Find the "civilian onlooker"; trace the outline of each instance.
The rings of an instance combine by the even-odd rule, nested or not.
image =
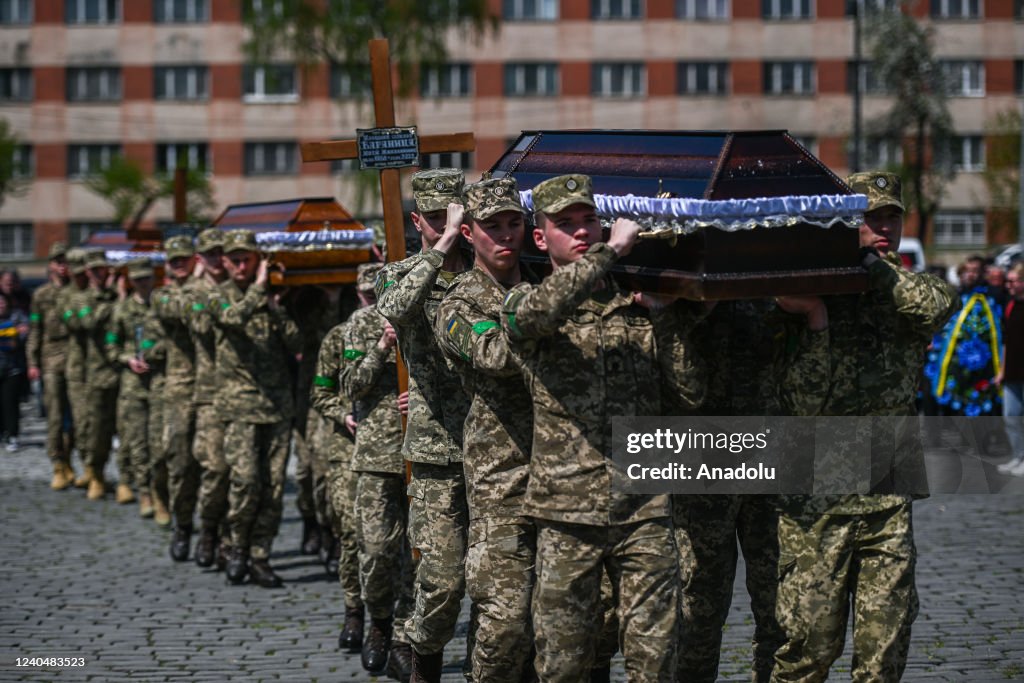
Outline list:
[[[1006,271],[1001,267],[993,263],[986,266],[984,272],[984,279],[989,289],[990,294],[1000,305],[1005,307],[1009,300],[1009,296],[1005,287],[1006,279]]]
[[[6,294],[0,293],[0,434],[6,441],[6,448],[11,453],[18,449],[20,397],[21,388],[26,370],[25,343],[29,329],[28,319],[21,311],[13,310]]]
[[[17,270],[4,270],[0,275],[0,293],[4,294],[8,299],[9,308],[13,311],[19,311],[27,317],[30,311],[31,296],[29,292],[23,287]]]
[[[1011,268],[1005,280],[1010,299],[1005,308],[1003,330],[1002,367],[995,381],[1002,385],[1004,406],[1003,415],[1011,450],[1011,460],[997,467],[1000,473],[1024,476],[1024,264],[1018,263]]]

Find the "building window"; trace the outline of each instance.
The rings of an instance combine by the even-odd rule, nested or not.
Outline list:
[[[27,68],[0,68],[0,102],[24,102],[32,100],[32,70]]]
[[[208,96],[208,68],[204,66],[157,66],[154,70],[154,95],[156,100],[205,100]]]
[[[940,63],[949,89],[949,95],[954,96],[974,97],[985,96],[985,70],[983,61],[973,60],[945,60]]]
[[[883,95],[887,93],[887,89],[877,69],[870,62],[862,62],[859,66],[853,61],[849,61],[847,67],[848,92],[853,93],[859,81],[860,93],[867,95]]]
[[[118,22],[120,15],[119,0],[65,0],[65,22],[69,24],[109,24]]]
[[[679,19],[688,20],[728,20],[730,15],[729,8],[729,0],[676,0],[676,14]]]
[[[0,25],[8,25],[29,24],[32,20],[32,0],[0,0]]]
[[[776,61],[764,63],[764,83],[765,93],[778,95],[782,94],[801,95],[813,94],[815,90],[815,66],[813,62],[807,61]]]
[[[17,260],[34,258],[34,239],[32,225],[28,223],[5,223],[0,225],[0,260]]]
[[[156,171],[163,173],[173,173],[181,163],[186,169],[209,172],[211,168],[209,156],[209,148],[207,144],[202,142],[176,142],[156,144]]]
[[[277,103],[286,103],[297,102],[299,98],[297,72],[296,67],[291,64],[277,64],[273,65],[257,66],[248,65],[243,68],[243,101],[251,103],[258,102]]]
[[[159,23],[195,23],[208,21],[208,5],[207,0],[154,0],[154,22]]]
[[[890,11],[900,8],[900,0],[847,0],[845,14],[850,17],[857,16],[857,11],[859,6],[863,5],[865,16],[869,16],[875,12]]]
[[[117,231],[121,229],[118,225],[112,223],[100,221],[79,221],[77,222],[70,222],[68,226],[68,243],[70,247],[79,246],[87,241],[91,235],[99,232],[112,231]]]
[[[245,144],[245,174],[250,176],[295,174],[298,170],[297,161],[297,144],[293,141],[281,141],[277,142],[254,142]]]
[[[818,154],[818,141],[816,137],[812,135],[806,135],[792,134],[791,132],[790,136],[810,153],[816,157]]]
[[[101,102],[116,101],[121,99],[121,72],[119,67],[68,67],[67,72],[66,90],[68,102]]]
[[[979,212],[959,211],[947,211],[935,214],[934,233],[934,242],[936,246],[982,246],[986,243],[984,214]]]
[[[1014,63],[1014,91],[1018,94],[1024,94],[1024,60],[1017,59]]]
[[[553,63],[512,63],[504,65],[504,92],[505,96],[524,97],[538,96],[543,97],[557,96],[559,84],[559,72],[558,65]]]
[[[120,144],[73,144],[68,146],[68,156],[67,173],[69,178],[81,178],[108,169],[113,159],[121,154]]]
[[[899,166],[902,162],[902,146],[898,140],[874,136],[863,137],[861,144],[860,165],[862,169],[885,169]],[[850,144],[850,152],[852,157],[852,148],[853,140]]]
[[[34,151],[31,145],[19,145],[14,148],[12,160],[12,173],[15,178],[28,179],[33,177],[35,172],[35,166]]]
[[[1024,19],[1024,0],[1015,0],[1014,17],[1019,20]]]
[[[279,19],[284,17],[286,8],[284,0],[245,0],[243,7],[243,12],[247,19],[252,20],[271,18]]]
[[[465,171],[473,169],[473,156],[471,152],[451,152],[447,153],[438,153],[421,155],[420,168],[457,168]]]
[[[813,18],[813,5],[812,0],[762,0],[762,14],[764,19],[773,20],[804,20]]]
[[[337,64],[332,65],[330,75],[330,93],[333,98],[342,99],[355,99],[364,97],[371,92],[370,71],[369,63],[347,68]]]
[[[470,64],[448,64],[423,68],[420,77],[420,91],[421,97],[465,97],[471,95],[472,85],[472,70]]]
[[[984,138],[980,135],[958,135],[950,138],[939,148],[935,150],[936,163],[942,167],[957,172],[979,172],[985,169],[985,149]]]
[[[931,18],[936,19],[978,19],[982,18],[982,5],[981,0],[931,0]]]
[[[331,161],[330,166],[331,173],[337,174],[338,173],[344,174],[360,172],[360,167],[358,159],[336,159]]]
[[[538,20],[551,21],[559,18],[559,0],[503,0],[503,18],[510,21],[531,20]]]
[[[643,96],[646,90],[646,69],[644,64],[638,63],[597,63],[592,66],[592,92],[595,96],[618,97]]]
[[[729,65],[725,62],[681,62],[678,66],[678,74],[677,81],[679,95],[723,95],[728,93],[728,81]]]
[[[591,0],[591,17],[596,20],[620,20],[641,19],[643,15],[643,5],[642,0]]]

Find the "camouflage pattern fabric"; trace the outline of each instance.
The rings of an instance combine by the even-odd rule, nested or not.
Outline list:
[[[440,168],[436,169],[427,169],[416,172],[411,179],[411,183],[417,210],[422,213],[446,209],[449,203],[454,202],[461,203],[461,196],[464,183],[464,175],[461,170],[453,168]]]
[[[149,412],[148,432],[149,450],[149,478],[152,496],[159,496],[165,505],[169,505],[168,481],[165,444],[163,438],[163,415],[165,400],[163,395],[164,381],[164,366],[166,358],[166,348],[164,342],[164,331],[156,317],[151,315],[147,320],[144,334],[147,339],[154,339],[155,345],[147,351],[146,359],[152,369],[149,390],[148,408]]]
[[[83,292],[78,310],[68,326],[84,331],[86,340],[85,372],[86,380],[86,406],[88,431],[84,455],[85,462],[98,473],[102,473],[108,459],[116,426],[116,410],[119,374],[117,368],[108,361],[105,350],[107,327],[111,320],[117,296],[112,290],[89,288]]]
[[[230,471],[226,457],[224,440],[227,423],[212,404],[207,403],[196,406],[196,427],[192,450],[201,468],[200,481],[197,502],[201,524],[204,528],[219,529],[226,518],[228,506],[228,495],[230,480]]]
[[[62,300],[71,285],[58,285],[48,282],[33,292],[30,314],[30,330],[27,342],[27,351],[29,366],[39,368],[41,374],[43,390],[43,399],[47,417],[47,450],[51,461],[69,464],[73,444],[73,430],[65,428],[65,420],[70,414],[70,407],[66,371],[70,333],[64,322]]]
[[[69,340],[64,375],[67,382],[67,391],[74,429],[75,440],[84,462],[85,456],[85,445],[88,440],[88,406],[86,398],[85,370],[86,332],[74,325],[74,319],[88,289],[79,289],[72,283],[60,293],[58,303],[63,312],[61,316],[63,322],[69,329]]]
[[[464,203],[468,214],[473,220],[482,221],[503,211],[523,212],[518,187],[514,178],[490,178],[464,187]]]
[[[589,176],[581,174],[568,174],[547,179],[534,187],[532,193],[535,210],[550,214],[555,214],[575,204],[581,204],[594,207],[592,180]]]
[[[905,208],[902,201],[902,192],[901,179],[898,174],[887,172],[872,171],[852,174],[845,181],[855,193],[867,195],[869,201],[868,212],[887,206],[893,206],[904,212]]]
[[[612,585],[617,587],[620,633],[628,681],[669,682],[674,680],[677,633],[678,565],[669,519],[650,519],[629,524],[599,526],[538,520],[536,581],[532,609],[537,651],[536,667],[539,680],[572,683],[587,680],[595,658],[594,617],[601,612],[601,584],[603,571],[607,571]]]
[[[388,619],[393,617],[396,623],[404,624],[412,611],[413,600],[412,573],[408,566],[412,560],[406,541],[405,483],[403,475],[368,472],[357,472],[356,513],[356,537],[358,546],[359,572],[363,600],[371,617],[375,619]]]

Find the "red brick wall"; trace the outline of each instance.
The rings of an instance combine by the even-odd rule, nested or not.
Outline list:
[[[671,19],[675,18],[675,0],[647,0],[647,18],[652,19]]]
[[[325,64],[318,64],[309,67],[300,69],[301,79],[301,84],[300,91],[302,99],[325,99],[330,97],[329,84],[329,67]]]
[[[245,150],[241,140],[234,141],[215,141],[210,144],[210,152],[216,168],[217,175],[224,176],[239,176],[243,174],[244,162],[243,155]]]
[[[732,3],[732,19],[761,19],[761,4],[760,0],[734,0]]]
[[[212,0],[210,12],[211,21],[216,22],[236,23],[242,20],[242,0]],[[139,1],[137,0],[128,0],[131,1]]]
[[[67,222],[55,222],[37,221],[33,223],[33,232],[35,240],[34,249],[36,258],[46,258],[50,248],[53,243],[67,240]]]
[[[818,157],[825,165],[834,170],[848,167],[848,160],[846,151],[845,138],[839,137],[822,137],[818,139]]]
[[[591,89],[590,79],[591,73],[591,66],[589,62],[564,62],[560,64],[561,94],[564,96],[583,96],[590,95]]]
[[[676,80],[677,74],[675,62],[663,61],[653,61],[647,63],[648,83],[648,93],[652,96],[671,96],[676,94]]]
[[[135,143],[123,143],[122,148],[125,158],[138,162],[146,173],[153,173],[155,170],[155,158],[156,152],[154,144],[134,142]]]
[[[242,93],[242,64],[214,64],[210,66],[211,86],[211,99],[219,99],[240,100]]]
[[[153,21],[152,3],[138,0],[122,0],[122,14],[124,23],[144,23]]]
[[[841,18],[845,17],[846,0],[817,0],[816,17],[823,19],[832,19]]]
[[[41,102],[64,102],[66,97],[65,70],[62,66],[38,66],[33,69],[34,91],[34,100]]]
[[[64,0],[35,0],[34,7],[34,23],[64,23]]]
[[[67,152],[65,144],[45,143],[34,143],[35,167],[36,177],[42,179],[51,178],[65,178],[67,174]]]
[[[985,70],[986,80],[985,89],[986,93],[991,94],[999,93],[1010,94],[1014,93],[1014,66],[1011,60],[1004,59],[1002,60],[985,60]]]
[[[763,94],[763,66],[761,60],[734,60],[731,65],[732,90],[734,94]]]
[[[1014,18],[1014,0],[985,0],[984,5],[984,14],[986,19],[1010,19]]]
[[[122,88],[125,101],[148,100],[153,100],[153,69],[149,66],[122,66]]]
[[[847,82],[847,64],[845,60],[818,60],[816,68],[817,70],[817,80],[818,92],[824,94],[840,94],[845,93]]]
[[[590,0],[562,0],[560,18],[566,20],[586,20],[590,18]]]
[[[475,161],[475,165],[481,169],[486,169],[491,167],[505,151],[507,148],[505,138],[477,138],[476,142]]]
[[[495,62],[477,62],[474,67],[474,92],[477,97],[499,97],[503,95],[503,64]]]

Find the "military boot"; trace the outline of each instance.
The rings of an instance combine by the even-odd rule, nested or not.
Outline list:
[[[180,524],[175,527],[169,548],[169,552],[172,559],[177,562],[183,562],[188,559],[190,548],[190,541],[192,533],[192,529],[191,525]]]
[[[443,664],[443,652],[426,655],[420,654],[412,648],[412,667],[410,683],[440,683]]]
[[[232,553],[232,547],[229,541],[225,538],[218,544],[216,558],[216,566],[218,571],[225,571]]]
[[[214,562],[217,545],[217,532],[215,528],[204,526],[201,530],[200,535],[195,550],[195,561],[198,567],[207,568],[212,566]]]
[[[592,668],[590,671],[590,677],[589,679],[591,683],[610,683],[610,665],[604,665],[604,666]]]
[[[82,475],[75,479],[74,484],[75,488],[87,488],[93,477],[93,470],[90,466],[86,466]]]
[[[307,555],[317,555],[321,548],[320,527],[315,518],[303,518],[303,527],[301,549],[302,554]]]
[[[170,525],[171,521],[171,517],[166,505],[166,504],[159,494],[154,491],[152,495],[154,510],[154,520],[156,524],[162,527],[166,527]]]
[[[126,484],[120,482],[117,486],[115,499],[118,504],[127,504],[135,502],[136,498],[131,488]]]
[[[154,514],[153,498],[148,492],[142,491],[139,495],[139,515],[143,518],[152,518]]]
[[[88,485],[87,494],[87,499],[92,500],[101,500],[104,498],[106,491],[105,481],[101,475],[99,475],[94,471]]]
[[[362,646],[361,661],[363,668],[371,674],[379,674],[383,672],[387,664],[391,627],[391,618],[371,619],[371,623]]]
[[[68,477],[65,464],[59,461],[54,463],[53,468],[53,477],[50,484],[51,489],[56,490],[63,490],[74,484],[74,477]]]
[[[360,607],[358,608],[346,608],[345,625],[339,636],[338,644],[340,649],[353,653],[359,652],[362,649],[364,625],[364,609]]]
[[[389,678],[406,683],[410,682],[412,665],[412,647],[407,643],[392,641],[390,653],[386,669],[386,673]]]
[[[262,558],[258,559],[253,559],[250,564],[251,581],[265,588],[278,588],[282,586],[283,582],[279,575],[275,573],[267,558]]]
[[[249,568],[249,558],[248,553],[240,549],[232,548],[226,566],[226,574],[229,582],[234,585],[242,584],[248,574]]]

